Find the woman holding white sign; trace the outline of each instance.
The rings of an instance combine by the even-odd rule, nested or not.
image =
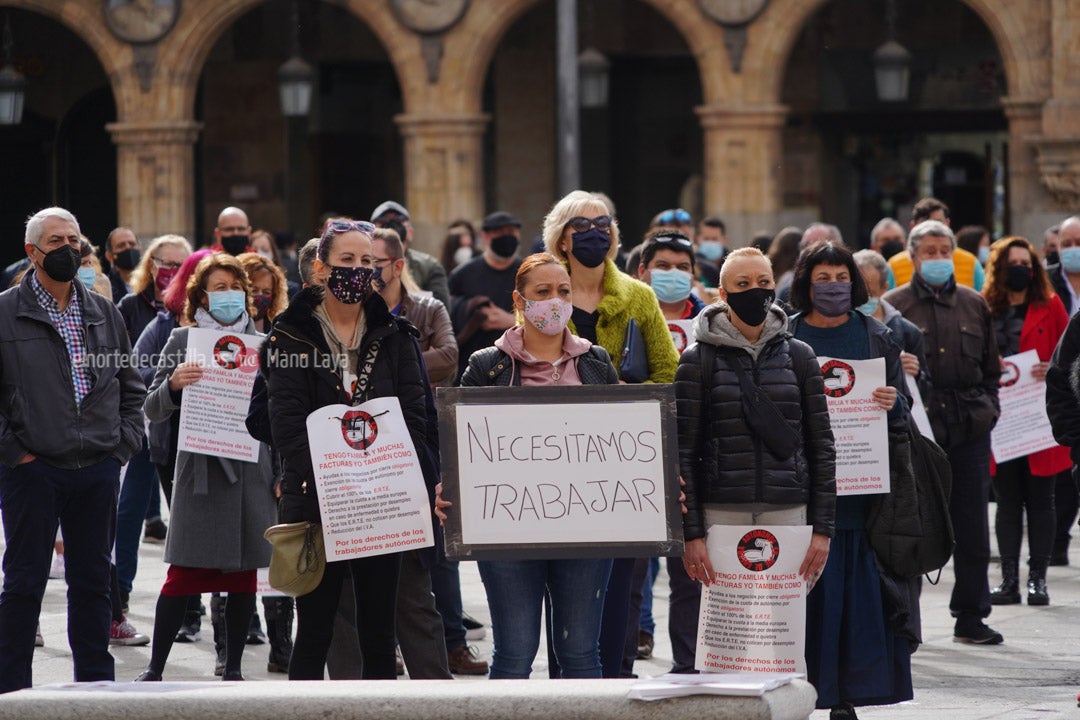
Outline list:
[[[341,404],[354,406],[376,398],[397,397],[412,442],[420,455],[426,442],[425,380],[411,324],[392,317],[383,299],[374,289],[373,224],[335,219],[327,224],[320,241],[314,267],[316,283],[298,293],[278,320],[262,349],[260,369],[266,379],[272,436],[283,461],[279,523],[322,522],[307,426],[309,415],[319,408]],[[395,611],[401,552],[391,552],[327,562],[321,583],[312,592],[297,598],[297,633],[289,669],[290,680],[322,680],[342,583],[351,575],[356,601],[356,622],[363,659],[364,679],[395,679]]]
[[[1068,448],[1057,446],[990,466],[996,501],[995,533],[1001,558],[1002,583],[990,591],[990,602],[995,605],[1019,604],[1021,600],[1019,580],[1019,563],[1025,510],[1027,519],[1029,552],[1026,596],[1028,605],[1049,605],[1046,581],[1047,567],[1052,553],[1056,516],[1054,503],[1056,474],[1070,471],[1072,464]],[[1003,358],[1036,349],[1040,361],[1032,367],[1031,374],[1037,381],[1045,381],[1050,359],[1069,321],[1062,300],[1054,293],[1047,274],[1031,244],[1023,237],[1007,237],[995,242],[991,248],[983,294],[989,306],[999,352]],[[1003,372],[1002,385],[1009,383],[1009,372]]]
[[[171,566],[157,603],[151,661],[139,681],[160,681],[172,644],[181,626],[190,597],[206,592],[228,592],[225,610],[226,656],[223,680],[242,680],[241,660],[255,603],[256,569],[269,565],[270,549],[261,534],[274,520],[273,477],[268,450],[260,444],[254,462],[231,459],[206,452],[178,450],[170,510],[171,520],[165,548],[165,560]],[[160,356],[158,367],[143,409],[151,422],[165,422],[182,409],[186,389],[202,379],[213,363],[206,358],[186,358],[192,329],[224,331],[231,335],[229,347],[234,348],[244,336],[256,335],[248,279],[238,259],[223,253],[213,253],[201,259],[187,285],[187,297],[178,329],[173,330]]]
[[[612,559],[578,559],[481,561],[477,564],[486,589],[491,616],[494,645],[490,674],[491,679],[528,679],[539,644],[542,604],[546,591],[551,601],[554,649],[563,678],[601,678],[599,646],[600,627]],[[573,308],[570,278],[562,264],[551,254],[541,253],[526,257],[517,273],[513,298],[520,324],[507,330],[494,346],[473,353],[462,379],[462,386],[556,386],[618,383],[618,376],[605,349],[573,334],[566,328]]]
[[[832,708],[831,718],[855,718],[854,706],[888,704],[911,699],[910,644],[901,627],[892,627],[886,618],[896,616],[887,610],[900,603],[907,610],[905,593],[882,594],[882,582],[865,530],[872,494],[845,494],[836,498],[836,532],[822,576],[807,597],[807,676],[818,692],[818,708]],[[873,389],[872,397],[899,433],[904,431],[906,415],[901,349],[883,323],[854,309],[868,301],[867,288],[850,250],[829,240],[804,250],[796,263],[789,302],[799,312],[789,320],[791,334],[810,345],[818,356],[856,361],[884,357],[887,385]]]

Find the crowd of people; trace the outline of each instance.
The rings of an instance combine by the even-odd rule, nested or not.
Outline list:
[[[314,237],[301,245],[253,228],[243,209],[225,208],[205,249],[173,234],[141,241],[130,228],[117,228],[96,249],[64,208],[43,209],[26,222],[25,257],[5,270],[0,305],[0,497],[6,544],[0,612],[0,692],[31,687],[36,625],[53,556],[62,546],[75,681],[114,680],[109,644],[150,644],[126,619],[141,541],[165,541],[166,578],[156,605],[149,662],[139,681],[160,681],[174,642],[199,642],[207,592],[216,650],[215,674],[241,681],[244,644],[270,641],[269,670],[295,678],[450,678],[457,673],[528,679],[546,622],[550,676],[570,678],[632,677],[634,659],[650,657],[656,631],[651,612],[659,559],[610,557],[480,561],[494,641],[490,665],[466,641],[481,627],[462,611],[459,569],[438,540],[432,548],[327,563],[320,585],[298,598],[265,597],[263,633],[256,606],[256,572],[270,561],[263,530],[278,522],[320,521],[319,490],[304,421],[317,408],[396,396],[418,455],[435,520],[444,519],[434,388],[674,383],[685,552],[666,561],[673,672],[694,672],[701,588],[717,579],[704,539],[713,525],[809,525],[811,542],[799,569],[808,586],[805,660],[809,677],[832,718],[855,718],[856,707],[911,699],[910,657],[919,644],[919,578],[898,575],[876,555],[866,532],[875,496],[836,494],[837,452],[818,357],[884,360],[886,382],[871,394],[888,421],[890,442],[910,432],[912,410],[923,409],[951,468],[954,640],[974,645],[1000,644],[1004,637],[985,623],[994,604],[1049,605],[1047,566],[1065,563],[1078,504],[1074,479],[1080,428],[1080,217],[1067,218],[1037,243],[970,225],[954,233],[947,205],[931,197],[917,203],[907,224],[884,217],[856,253],[828,223],[786,228],[735,249],[719,216],[694,219],[680,207],[657,212],[639,244],[622,235],[613,201],[603,194],[576,190],[554,203],[533,241],[510,211],[450,223],[438,258],[415,248],[410,212],[397,201],[385,201],[364,219],[327,213]],[[178,415],[205,367],[184,355],[190,331],[201,328],[263,337],[246,428],[259,447],[254,463],[180,449]],[[1034,349],[1033,379],[1043,383],[1058,446],[996,464],[990,451],[1004,357]],[[991,589],[988,508],[994,494],[1001,580]],[[641,368],[621,362],[628,333],[643,343]],[[1026,586],[1019,575],[1025,517],[1028,537]],[[680,344],[670,323],[692,322],[692,337]],[[279,360],[300,354],[316,359],[304,365]]]

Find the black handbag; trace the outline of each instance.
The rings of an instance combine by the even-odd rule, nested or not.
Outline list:
[[[635,319],[631,318],[628,323],[623,343],[623,348],[619,368],[620,378],[627,383],[642,383],[647,381],[649,377],[649,368],[648,357],[643,337]]]

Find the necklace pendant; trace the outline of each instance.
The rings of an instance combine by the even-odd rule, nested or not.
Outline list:
[[[553,381],[557,381],[559,380],[561,376],[558,370],[554,370],[552,376]]]

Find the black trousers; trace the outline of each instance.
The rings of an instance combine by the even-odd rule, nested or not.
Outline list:
[[[1080,494],[1071,468],[1054,476],[1055,492],[1055,508],[1056,520],[1054,540],[1054,553],[1067,553],[1071,538],[1071,530],[1075,525],[1080,507]]]
[[[997,504],[995,528],[998,546],[1002,558],[1020,558],[1025,512],[1027,517],[1029,565],[1034,563],[1044,568],[1049,561],[1055,532],[1055,477],[1035,476],[1031,474],[1027,457],[1010,461],[997,466],[993,484]]]
[[[956,540],[953,560],[955,580],[950,602],[950,612],[958,619],[980,619],[988,617],[991,611],[988,578],[988,569],[990,556],[988,510],[990,482],[989,470],[990,452],[990,434],[985,434],[951,446],[947,451],[953,475],[950,509]]]

